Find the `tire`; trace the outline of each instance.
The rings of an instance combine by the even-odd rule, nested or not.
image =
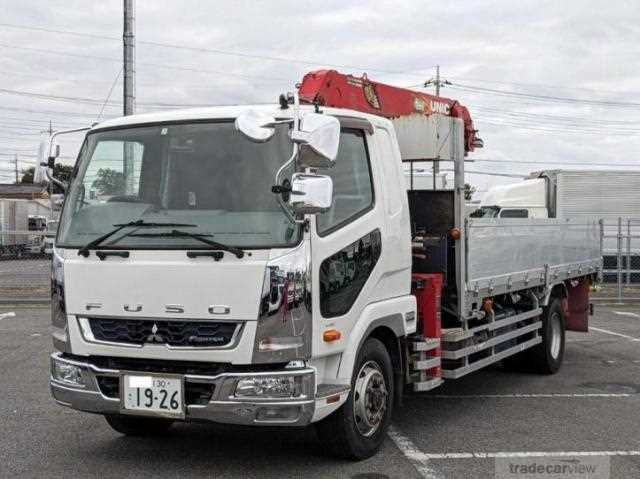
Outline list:
[[[393,370],[390,356],[383,343],[375,338],[369,338],[365,342],[358,354],[352,376],[351,391],[346,402],[335,412],[315,425],[318,437],[327,452],[336,457],[354,460],[362,460],[373,456],[379,449],[384,439],[391,419],[394,396]],[[372,410],[365,409],[368,400]]]
[[[565,345],[565,326],[564,319],[562,315],[561,303],[559,298],[553,298],[550,303],[544,310],[542,320],[543,324],[541,330],[542,342],[535,346],[518,354],[505,359],[501,362],[507,370],[532,372],[540,374],[554,374],[559,371],[563,361]]]
[[[169,419],[140,417],[141,416],[111,415],[105,415],[104,417],[111,428],[120,433],[127,436],[147,437],[160,436],[165,435],[172,425],[173,421]]]

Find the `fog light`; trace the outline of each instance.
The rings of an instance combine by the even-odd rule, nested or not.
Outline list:
[[[299,396],[301,388],[299,378],[291,376],[265,376],[261,377],[250,377],[239,380],[236,386],[235,397],[254,397],[258,398],[263,397],[274,397],[278,398]]]
[[[300,415],[300,407],[296,406],[290,406],[288,407],[276,407],[278,408],[265,407],[259,408],[256,417],[256,421],[285,421],[289,422],[297,420]]]
[[[78,366],[55,360],[52,361],[52,374],[54,379],[58,381],[79,386],[83,386],[82,369]]]

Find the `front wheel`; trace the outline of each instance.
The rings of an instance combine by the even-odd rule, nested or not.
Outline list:
[[[117,414],[115,415],[105,415],[104,417],[111,428],[120,433],[129,436],[137,436],[146,437],[159,436],[165,434],[174,422],[168,419],[121,415]]]
[[[324,447],[333,455],[354,460],[361,460],[373,456],[379,449],[384,439],[386,431],[390,422],[394,397],[393,372],[390,356],[383,343],[374,338],[369,338],[365,342],[358,355],[353,373],[350,394],[344,405],[337,411],[316,425],[317,434]]]

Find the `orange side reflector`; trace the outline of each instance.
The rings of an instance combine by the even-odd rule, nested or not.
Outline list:
[[[323,332],[323,340],[326,342],[332,342],[340,339],[341,338],[341,334],[338,330],[332,329],[330,329]]]
[[[460,239],[461,235],[461,230],[458,228],[451,228],[453,229],[449,230],[449,235],[452,239],[456,240]]]

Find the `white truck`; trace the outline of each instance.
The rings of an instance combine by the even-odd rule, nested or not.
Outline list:
[[[511,184],[494,187],[485,194],[478,209],[470,214],[474,217],[524,218],[595,218],[601,221],[602,249],[605,281],[620,281],[622,270],[626,270],[627,282],[638,282],[635,265],[640,264],[640,244],[634,234],[636,225],[640,224],[640,171],[602,170],[546,170],[531,173],[528,179]]]
[[[126,435],[152,435],[166,431],[176,421],[210,421],[235,424],[285,427],[315,425],[320,440],[331,452],[357,460],[377,452],[403,390],[422,392],[501,360],[544,373],[557,372],[563,360],[565,329],[587,330],[589,284],[601,268],[597,224],[591,221],[464,219],[464,154],[480,143],[460,104],[411,91],[397,88],[394,100],[413,109],[412,115],[396,116],[387,94],[392,87],[326,70],[307,74],[298,93],[273,105],[218,107],[130,116],[97,124],[88,129],[67,194],[54,249],[52,272],[52,315],[54,352],[51,356],[50,390],[59,404],[104,416],[111,427]],[[440,161],[452,161],[456,170],[454,191],[413,190],[407,195],[402,160],[428,159],[433,125],[449,128],[445,144],[436,145]],[[424,133],[413,145],[406,129]],[[365,102],[378,113],[372,114],[354,100]],[[338,87],[351,95],[331,95]],[[329,79],[332,91],[322,93]]]
[[[532,173],[529,177],[521,181],[492,188],[483,196],[477,216],[490,217],[535,218],[602,218],[616,221],[618,217],[640,217],[640,171],[598,170],[546,170]]]
[[[51,213],[44,200],[10,199],[0,199],[0,257],[7,256],[14,258],[21,258],[28,254],[42,254],[44,250],[44,233],[46,229],[47,215]]]

